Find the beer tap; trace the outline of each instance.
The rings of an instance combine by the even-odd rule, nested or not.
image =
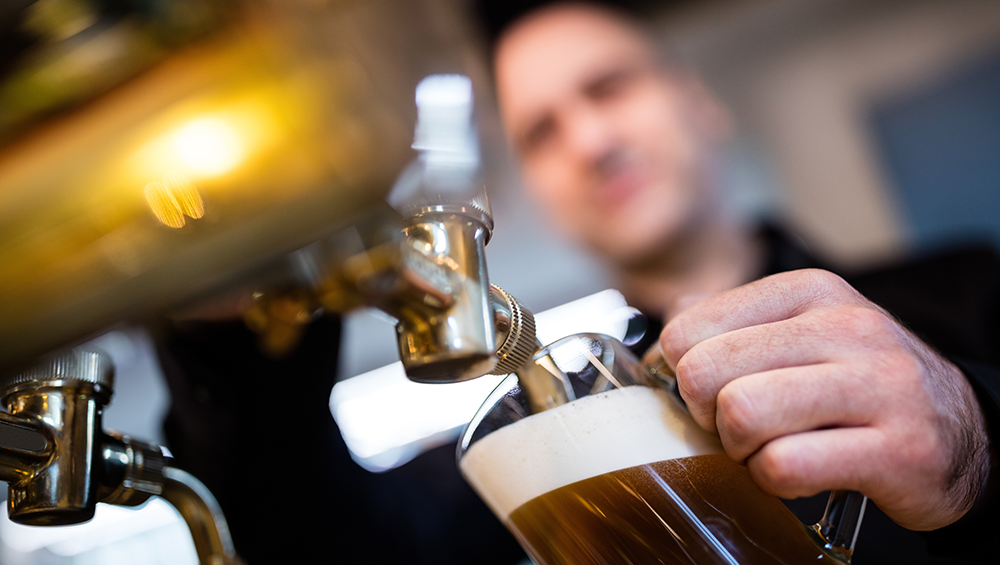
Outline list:
[[[171,465],[170,459],[159,447],[134,440],[126,435],[102,431],[102,414],[112,395],[114,373],[110,358],[102,352],[82,349],[73,349],[43,360],[29,369],[0,379],[0,398],[7,412],[0,412],[0,478],[8,482],[8,512],[12,521],[27,525],[46,526],[76,524],[90,520],[94,515],[97,502],[126,506],[138,506],[153,496],[160,496],[177,509],[190,529],[200,563],[207,565],[237,565],[241,563],[235,552],[222,512],[209,491],[193,476]]]
[[[508,374],[524,364],[536,349],[533,316],[510,295],[489,283],[485,253],[494,225],[489,199],[479,181],[480,160],[472,118],[472,86],[469,78],[458,75],[434,75],[423,80],[416,90],[418,121],[413,146],[420,156],[403,171],[387,199],[392,208],[356,224],[347,233],[303,250],[307,264],[332,266],[313,283],[318,305],[335,312],[361,305],[374,306],[396,319],[398,352],[408,378],[418,382],[458,382],[490,374]]]

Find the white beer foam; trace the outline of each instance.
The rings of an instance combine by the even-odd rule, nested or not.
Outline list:
[[[602,474],[646,463],[723,452],[718,438],[701,429],[690,417],[676,408],[664,390],[640,386],[630,386],[579,399],[573,402],[529,417],[495,431],[472,445],[461,460],[463,474],[496,514],[506,519],[516,508],[539,495],[568,484]]]

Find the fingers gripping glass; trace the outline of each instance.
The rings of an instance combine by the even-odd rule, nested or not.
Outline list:
[[[562,339],[539,351],[524,369],[504,380],[485,402],[464,433],[457,452],[464,476],[511,531],[538,565],[609,563],[743,564],[756,563],[848,563],[865,501],[858,493],[834,492],[823,520],[815,526],[803,526],[776,497],[765,494],[751,482],[745,468],[725,456],[718,439],[696,425],[675,393],[675,380],[655,358],[649,367],[638,361],[622,343],[603,335],[581,334]]]

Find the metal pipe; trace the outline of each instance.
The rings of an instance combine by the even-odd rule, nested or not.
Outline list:
[[[175,507],[187,524],[192,536],[200,565],[241,565],[243,561],[236,554],[225,518],[219,505],[207,487],[192,475],[180,469],[168,466],[163,469],[163,480],[161,497]]]
[[[236,554],[225,518],[220,507],[212,494],[200,481],[190,474],[169,464],[169,460],[158,446],[138,441],[118,433],[110,433],[103,438],[101,452],[103,464],[100,488],[100,502],[126,506],[136,506],[143,503],[151,496],[159,496],[176,508],[187,524],[201,565],[238,565],[243,563]]]

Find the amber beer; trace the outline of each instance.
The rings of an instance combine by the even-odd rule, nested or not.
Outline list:
[[[750,480],[745,468],[731,461],[722,451],[717,439],[697,427],[688,417],[672,408],[667,393],[659,389],[631,386],[594,395],[533,415],[491,433],[470,446],[460,462],[463,474],[513,533],[538,565],[635,564],[798,564],[835,561],[821,551],[798,521],[777,498],[764,494]]]

